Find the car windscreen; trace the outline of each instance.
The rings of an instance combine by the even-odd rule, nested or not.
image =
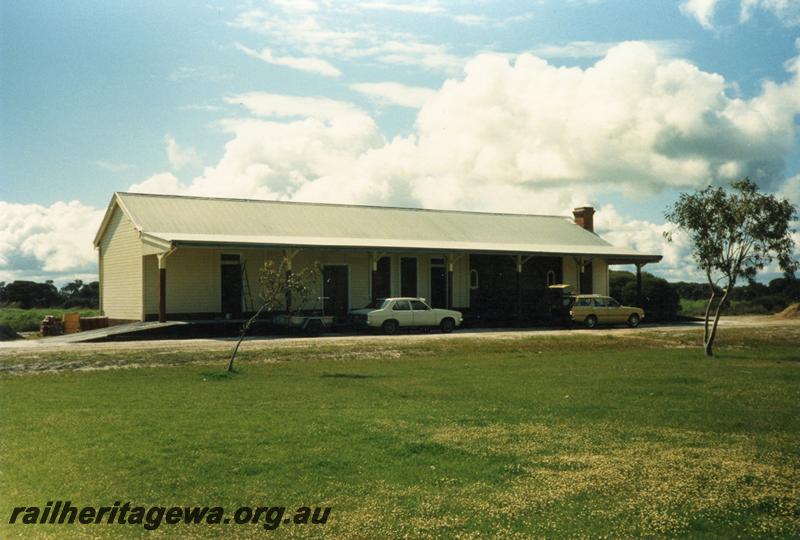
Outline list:
[[[386,306],[388,301],[383,298],[379,298],[373,300],[365,306],[364,305],[364,309],[382,309]]]

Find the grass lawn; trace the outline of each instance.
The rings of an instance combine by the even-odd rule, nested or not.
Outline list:
[[[342,343],[320,340],[307,347],[287,346],[271,350],[243,350],[238,375],[222,377],[225,352],[119,352],[0,358],[0,366],[53,365],[57,373],[0,373],[0,537],[193,537],[470,538],[685,536],[696,538],[798,538],[800,523],[800,324],[787,331],[720,330],[718,358],[702,358],[696,332],[552,336],[496,340],[476,338]],[[118,500],[144,505],[275,506],[332,506],[327,525],[286,525],[270,532],[257,525],[163,525],[151,534],[137,525],[7,525],[12,507],[62,499],[81,505],[107,506]],[[75,370],[122,363],[151,364],[151,368]]]
[[[59,319],[67,312],[79,312],[81,316],[85,317],[94,316],[99,314],[98,310],[75,308],[66,309],[62,308],[39,308],[27,309],[4,307],[0,307],[0,325],[9,325],[15,332],[34,331],[38,331],[40,323],[46,315],[52,315]]]

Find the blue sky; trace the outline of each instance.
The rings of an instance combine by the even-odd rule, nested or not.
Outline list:
[[[609,240],[647,251],[665,251],[665,262],[651,270],[671,278],[693,278],[685,244],[662,246],[663,210],[681,191],[750,174],[766,189],[797,200],[800,187],[800,151],[797,138],[800,86],[796,72],[800,26],[800,2],[787,0],[410,2],[302,2],[2,2],[0,10],[0,280],[87,277],[96,275],[96,256],[88,244],[113,190],[130,190],[541,213],[568,213],[573,204],[591,203],[599,209],[599,226]]]

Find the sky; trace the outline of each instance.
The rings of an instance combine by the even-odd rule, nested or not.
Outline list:
[[[666,245],[664,211],[682,193],[748,176],[763,189],[800,205],[800,0],[591,0],[339,2],[330,0],[215,1],[0,1],[0,281],[97,279],[97,255],[91,243],[113,191],[128,191],[522,213],[570,215],[572,207],[591,203],[597,210],[596,230],[613,244],[665,255],[662,262],[645,269],[672,280],[702,280],[691,259],[685,234]],[[770,267],[762,279],[779,275]]]

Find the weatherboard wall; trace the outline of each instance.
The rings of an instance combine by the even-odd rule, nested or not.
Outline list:
[[[211,316],[221,312],[221,255],[226,254],[238,254],[241,262],[246,268],[246,277],[252,303],[242,307],[251,309],[259,303],[259,270],[268,259],[280,264],[282,251],[273,249],[179,248],[166,258],[167,280],[166,308],[168,314],[195,314],[207,313]],[[321,265],[343,265],[348,267],[349,308],[364,307],[371,299],[371,259],[368,253],[362,252],[327,250],[300,250],[293,260],[293,270],[298,271],[317,262]],[[392,295],[400,295],[400,258],[405,257],[416,257],[418,261],[418,295],[430,299],[430,259],[441,255],[415,254],[390,254],[392,262]],[[156,255],[145,255],[142,259],[144,291],[144,313],[151,318],[158,314],[159,292],[159,273]],[[469,307],[469,279],[468,272],[469,258],[464,256],[454,264],[453,285],[453,306],[458,307]],[[323,296],[323,284],[321,275],[316,290],[301,308],[308,309],[321,307],[318,297]]]
[[[99,244],[102,269],[102,291],[101,308],[106,316],[113,319],[141,320],[143,313],[143,279],[142,246],[137,230],[125,214],[117,207],[114,211],[105,234]]]

